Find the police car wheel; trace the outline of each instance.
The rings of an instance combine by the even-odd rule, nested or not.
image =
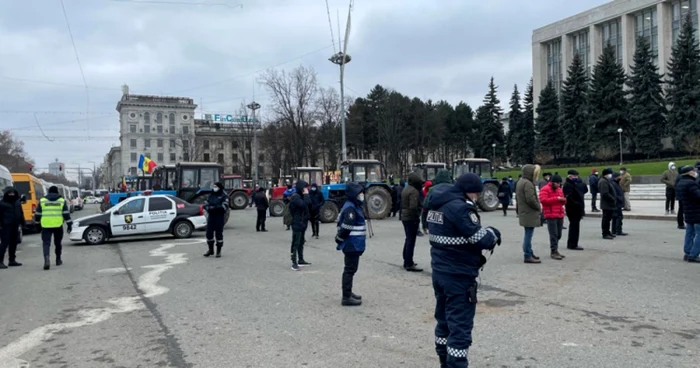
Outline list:
[[[173,235],[178,239],[191,237],[194,230],[193,225],[189,221],[185,220],[181,220],[174,225],[173,230]]]
[[[96,226],[90,226],[85,232],[83,237],[86,242],[91,245],[95,245],[104,243],[107,237],[106,231],[102,227]]]

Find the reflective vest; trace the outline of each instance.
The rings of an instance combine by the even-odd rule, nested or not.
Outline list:
[[[342,207],[338,222],[339,227],[344,226],[344,219],[349,211],[355,211],[355,217],[353,225],[346,230],[350,230],[349,236],[345,240],[345,241],[337,246],[337,250],[342,250],[346,252],[364,252],[366,244],[366,226],[365,217],[362,209],[354,204],[350,201],[346,201],[343,207]]]
[[[41,220],[40,220],[42,228],[57,228],[62,227],[63,223],[63,210],[65,203],[65,199],[61,197],[54,201],[51,201],[44,197],[40,199],[41,213]]]

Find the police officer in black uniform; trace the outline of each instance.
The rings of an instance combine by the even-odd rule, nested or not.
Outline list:
[[[435,344],[442,368],[468,368],[467,351],[473,340],[471,335],[477,300],[477,279],[481,267],[485,264],[486,259],[481,252],[485,250],[493,250],[501,241],[500,231],[491,227],[482,227],[475,203],[483,188],[481,179],[473,173],[466,173],[459,177],[454,184],[435,187],[431,195],[427,220],[431,247],[432,278],[436,302],[435,317],[437,321],[435,332]]]
[[[214,254],[214,249],[215,239],[216,237],[216,258],[220,258],[223,245],[223,229],[225,222],[226,211],[228,211],[228,197],[225,193],[223,183],[217,182],[212,187],[212,192],[209,196],[204,208],[208,211],[208,218],[207,222],[206,235],[208,250],[203,256],[208,257]]]

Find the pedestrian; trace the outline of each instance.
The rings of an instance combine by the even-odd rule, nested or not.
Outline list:
[[[353,182],[348,182],[346,188],[347,199],[340,212],[335,240],[337,246],[337,250],[341,250],[344,255],[344,268],[342,276],[342,293],[341,306],[358,306],[362,304],[362,296],[352,293],[353,285],[353,278],[358,269],[360,256],[365,252],[366,242],[366,229],[365,216],[363,211],[364,193],[364,189],[360,184]]]
[[[320,211],[322,206],[324,202],[324,198],[323,194],[319,191],[316,183],[312,183],[309,192],[309,199],[311,203],[310,214],[311,223],[312,227],[312,237],[319,238]]]
[[[678,176],[678,172],[674,162],[669,162],[668,166],[668,170],[664,172],[661,178],[661,182],[666,185],[665,192],[666,201],[665,202],[665,215],[675,214],[675,188],[676,180]]]
[[[259,190],[261,188],[259,184],[255,184],[255,185],[252,191],[253,195],[255,195]],[[249,208],[253,206],[255,204],[254,201],[251,200],[249,204]],[[257,209],[257,206],[256,207]]]
[[[20,240],[20,227],[26,227],[26,223],[22,209],[22,204],[18,190],[11,186],[7,186],[3,192],[3,197],[0,203],[0,269],[5,269],[9,266],[14,267],[22,266],[22,264],[16,260],[16,254],[17,246]],[[8,252],[8,264],[4,265],[4,257],[7,250]]]
[[[544,176],[538,182],[538,189],[541,189],[548,184],[552,176],[553,175],[549,172],[546,172],[542,174]]]
[[[472,343],[472,332],[476,310],[479,269],[487,262],[481,252],[485,250],[493,250],[497,244],[501,244],[501,234],[497,229],[481,225],[476,203],[483,189],[481,178],[473,173],[466,173],[459,177],[453,185],[446,185],[435,188],[428,204],[430,209],[428,219],[431,249],[432,279],[436,303],[434,316],[436,320],[435,335],[435,346],[441,367],[453,368],[468,367],[468,351]]]
[[[676,187],[679,198],[683,204],[683,208],[686,227],[684,245],[684,260],[693,263],[700,263],[700,185],[697,180],[698,175],[697,169],[690,166],[685,166],[681,168],[681,178]]]
[[[286,182],[286,189],[283,193],[283,202],[285,206],[289,206],[290,202],[290,198],[296,191],[296,190],[289,181],[288,179]],[[289,231],[291,227],[291,225],[287,225],[286,230]]]
[[[586,185],[580,180],[578,171],[574,169],[568,171],[566,180],[563,186],[563,192],[566,199],[565,209],[567,218],[569,219],[570,227],[568,232],[567,249],[572,250],[584,250],[579,244],[580,232],[580,223],[585,214],[585,204],[584,197],[588,190]]]
[[[397,196],[397,186],[398,186],[394,180],[393,175],[392,176],[391,174],[389,183],[390,189],[391,201],[391,206],[390,217],[395,217],[397,210],[398,201]]]
[[[531,165],[529,164],[522,167],[522,177],[518,182],[516,189],[516,195],[518,202],[518,213],[519,223],[524,229],[523,247],[524,259],[524,263],[534,264],[541,263],[540,258],[534,254],[532,247],[532,240],[535,228],[542,226],[542,210],[535,185],[541,169],[539,165]]]
[[[621,178],[619,183],[623,191],[624,195],[624,211],[631,211],[630,195],[632,179],[631,175],[629,173],[625,167],[621,167],[620,170]]]
[[[452,183],[451,177],[449,171],[445,169],[439,169],[436,174],[435,178],[432,182],[433,184],[428,191],[427,195],[422,204],[423,208],[430,210],[428,205],[430,200],[433,195],[433,190],[440,186],[451,185]]]
[[[507,211],[509,206],[512,199],[512,192],[513,194],[512,188],[509,182],[508,183],[508,178],[504,177],[500,185],[499,186],[497,195],[502,206],[503,214],[504,217],[507,216]]]
[[[556,174],[551,177],[549,184],[540,189],[539,195],[544,217],[547,222],[547,226],[550,242],[551,258],[557,260],[561,260],[566,258],[558,252],[558,243],[561,238],[564,218],[565,217],[564,206],[567,202],[561,187],[562,183],[562,178]]]
[[[612,226],[612,232],[614,236],[626,236],[629,234],[622,232],[623,219],[624,193],[619,183],[623,176],[618,173],[613,173],[613,181],[610,183],[612,184],[616,194],[616,203],[617,207],[613,215]]]
[[[268,210],[269,206],[269,202],[264,188],[259,187],[256,193],[254,193],[252,203],[254,203],[256,207],[257,211],[256,230],[258,232],[267,232],[265,225]]]
[[[516,190],[518,182],[519,182],[522,177],[522,174],[518,174],[518,179],[514,182],[513,191],[515,195],[515,207],[516,217],[520,216],[519,215],[517,198],[517,194]]]
[[[40,199],[39,206],[37,206],[35,214],[35,220],[40,223],[42,229],[41,236],[43,249],[44,263],[43,270],[50,270],[50,247],[52,235],[55,247],[56,266],[62,265],[62,239],[64,234],[63,227],[64,221],[67,226],[68,233],[72,232],[72,222],[70,216],[70,211],[66,200],[59,193],[58,187],[51,185],[46,196]]]
[[[395,187],[396,197],[396,201],[397,201],[395,209],[397,211],[393,214],[395,217],[397,212],[399,215],[399,220],[401,220],[401,214],[402,202],[401,200],[402,196],[402,192],[406,184],[404,180],[400,179],[398,186]]]
[[[225,192],[222,182],[216,182],[211,188],[212,190],[204,206],[208,214],[206,233],[206,239],[208,250],[203,257],[208,257],[214,254],[214,245],[216,245],[216,258],[220,258],[223,245],[223,230],[225,223],[226,213],[228,210],[228,197]]]
[[[614,188],[611,182],[613,179],[613,168],[605,168],[603,171],[598,183],[598,191],[600,195],[600,208],[603,212],[601,221],[602,233],[602,237],[609,240],[615,238],[611,230],[611,224],[614,213],[617,209],[617,196]]]
[[[307,229],[310,218],[310,200],[308,194],[307,182],[303,180],[297,180],[295,187],[295,191],[290,197],[290,212],[293,218],[291,226],[292,232],[291,257],[292,265],[292,270],[296,271],[300,270],[299,266],[308,266],[312,265],[304,259],[305,232]]]
[[[684,214],[683,203],[680,198],[677,187],[682,176],[680,173],[682,167],[677,167],[678,173],[675,182],[675,188],[676,188],[675,192],[676,198],[678,201],[677,224],[678,229],[682,230],[686,229],[684,218]],[[695,167],[697,172],[700,167],[700,162],[697,162]]]
[[[419,229],[421,212],[420,199],[420,193],[422,186],[422,180],[419,174],[414,172],[408,175],[408,185],[402,190],[401,197],[402,206],[401,211],[401,220],[404,228],[405,240],[403,250],[403,265],[406,270],[412,272],[420,272],[423,270],[418,268],[413,259],[417,234]]]
[[[433,181],[427,180],[424,184],[421,193],[420,203],[421,209],[421,226],[423,234],[428,232],[426,220],[428,211],[424,204],[427,199],[428,193],[433,185]]]
[[[588,180],[591,194],[592,198],[591,202],[592,208],[592,212],[600,212],[596,205],[598,193],[598,180],[599,182],[598,172],[597,168],[593,168]]]

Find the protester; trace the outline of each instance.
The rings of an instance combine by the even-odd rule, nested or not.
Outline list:
[[[264,188],[260,187],[256,193],[254,193],[252,203],[254,203],[257,210],[256,231],[261,232],[267,232],[265,225],[267,213],[269,206],[269,202],[265,192]]]
[[[550,183],[542,188],[539,193],[542,206],[542,211],[547,224],[550,242],[551,258],[557,260],[561,260],[565,257],[558,252],[558,244],[562,234],[562,230],[565,213],[564,208],[566,201],[564,194],[561,188],[562,183],[562,179],[559,175],[555,175],[550,178]]]
[[[685,166],[680,169],[681,177],[676,187],[679,198],[683,204],[682,209],[683,209],[686,226],[684,245],[684,260],[693,263],[700,263],[700,185],[697,180],[698,175],[697,169],[690,166]]]
[[[319,238],[320,222],[320,214],[321,208],[324,203],[324,198],[323,194],[319,191],[316,183],[312,183],[309,193],[309,199],[311,203],[310,214],[312,229],[312,237]]]
[[[421,212],[420,199],[420,192],[422,188],[422,179],[418,173],[411,173],[408,178],[408,186],[403,189],[401,195],[402,208],[401,209],[401,220],[404,228],[405,236],[405,240],[403,250],[403,265],[406,270],[412,272],[420,272],[423,270],[416,266],[413,260],[417,234],[419,229]]]
[[[611,182],[613,179],[613,168],[607,168],[603,170],[602,176],[599,180],[598,185],[598,190],[600,194],[600,207],[603,213],[601,222],[602,234],[603,239],[614,239],[615,237],[611,230],[611,224],[614,213],[617,209],[617,196],[614,188]]]
[[[25,219],[23,214],[21,201],[19,192],[13,186],[9,186],[4,189],[2,198],[0,201],[0,269],[6,269],[7,266],[14,267],[22,266],[22,264],[16,260],[16,256],[17,246],[20,240],[20,227],[26,227]],[[61,218],[62,212],[60,207],[56,221],[62,226],[63,222]],[[8,265],[4,265],[4,256],[6,251],[9,251]],[[60,249],[57,248],[57,262],[60,262]]]
[[[567,249],[574,250],[584,250],[579,244],[580,232],[580,223],[585,214],[585,204],[584,197],[588,190],[586,185],[581,181],[577,170],[568,170],[568,175],[563,187],[563,192],[566,199],[566,206],[565,204],[566,215],[569,220],[570,226],[568,233],[567,245]]]
[[[678,172],[674,162],[669,162],[668,166],[668,170],[664,172],[661,178],[661,182],[666,185],[665,192],[666,201],[665,202],[665,215],[675,214],[675,188],[676,180],[678,176]]]
[[[623,232],[622,229],[623,219],[624,193],[619,183],[623,176],[618,173],[613,173],[613,180],[611,183],[615,191],[616,195],[616,204],[617,206],[613,215],[612,226],[612,232],[614,236],[625,236],[629,234]]]
[[[621,178],[619,183],[623,191],[624,195],[624,204],[623,211],[631,211],[630,196],[632,178],[631,176],[625,167],[621,167],[620,170]]]
[[[428,232],[427,222],[426,222],[428,209],[424,204],[427,200],[428,193],[433,185],[433,183],[431,180],[427,180],[424,184],[421,193],[421,226],[423,234]]]
[[[534,184],[538,177],[541,169],[539,165],[528,165],[522,167],[522,177],[518,182],[516,189],[516,194],[518,201],[519,224],[524,228],[523,248],[524,258],[524,262],[534,264],[541,263],[540,258],[535,255],[532,248],[532,240],[535,228],[542,226],[541,213],[542,209],[539,201],[537,192]]]
[[[598,170],[595,168],[593,168],[590,177],[589,175],[589,180],[590,192],[592,196],[591,204],[592,206],[592,212],[600,212],[596,205],[598,193],[598,180],[599,182],[598,174]]]
[[[543,178],[538,181],[538,189],[541,189],[548,184],[552,176],[553,175],[549,172],[546,172],[542,174],[543,176]]]
[[[512,200],[513,191],[511,185],[508,180],[508,178],[504,177],[498,189],[497,195],[502,206],[503,215],[507,217],[507,211],[510,204]]]
[[[303,180],[297,180],[295,187],[295,191],[290,197],[289,211],[292,217],[291,227],[292,231],[291,257],[292,265],[291,269],[299,272],[301,266],[309,266],[312,264],[306,261],[304,257],[305,231],[307,230],[310,217],[310,209],[311,205],[308,193],[307,183]]]

